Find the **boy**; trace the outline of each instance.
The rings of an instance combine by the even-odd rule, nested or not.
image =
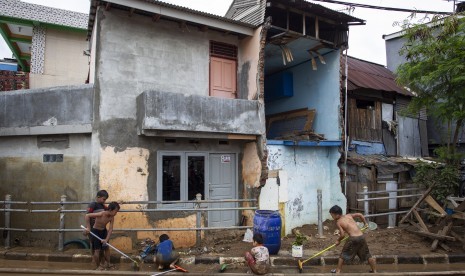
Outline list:
[[[99,190],[96,195],[96,201],[91,202],[87,207],[87,213],[96,213],[107,210],[107,206],[105,205],[105,201],[108,199],[109,195],[107,191],[105,190]],[[100,252],[100,258],[99,256],[101,266],[104,267],[108,265],[104,263],[103,251]],[[90,243],[91,250],[91,254],[93,257],[94,253],[94,249],[92,245],[92,240]],[[91,224],[91,228],[93,227],[95,219],[91,218],[90,222]],[[89,235],[89,239],[91,240],[91,238]]]
[[[358,213],[342,215],[342,209],[338,205],[334,205],[330,210],[330,214],[335,221],[340,233],[340,235],[335,245],[339,245],[341,241],[344,238],[346,231],[350,238],[346,242],[343,248],[338,261],[338,265],[336,269],[331,270],[332,273],[340,273],[344,261],[352,261],[356,255],[359,257],[361,262],[368,260],[371,270],[370,272],[376,273],[376,262],[370,253],[363,233],[357,225],[354,219],[359,218],[367,226],[365,218],[362,214]]]
[[[261,275],[268,273],[270,268],[269,253],[268,249],[263,245],[263,236],[259,233],[255,233],[253,236],[253,247],[250,252],[245,252],[245,259],[248,265],[252,272],[256,274]]]
[[[159,238],[159,244],[157,245],[155,250],[156,254],[154,258],[154,262],[158,265],[158,269],[161,270],[169,266],[169,268],[174,269],[175,265],[179,258],[179,256],[176,252],[172,251],[175,249],[173,243],[169,238],[170,237],[166,234],[162,234]]]
[[[113,230],[114,218],[120,209],[119,203],[115,202],[111,202],[108,207],[108,210],[96,213],[92,213],[86,214],[86,232],[89,233],[91,232],[102,239],[102,241],[91,235],[92,246],[94,250],[93,259],[97,266],[96,270],[103,270],[111,268],[110,263],[110,251],[108,245],[106,244],[109,240]],[[106,267],[101,266],[100,261],[100,251],[104,251],[103,255],[106,263]],[[94,224],[91,228],[91,222],[90,222],[93,217],[95,220]],[[109,224],[108,231],[106,227],[108,223]]]

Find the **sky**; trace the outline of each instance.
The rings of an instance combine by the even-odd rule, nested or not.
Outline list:
[[[382,35],[394,33],[402,29],[398,26],[394,26],[394,22],[400,22],[408,17],[411,13],[378,10],[355,7],[350,14],[355,17],[366,21],[366,25],[351,26],[349,32],[349,46],[348,55],[361,59],[379,64],[386,65],[385,46],[385,42]],[[453,0],[338,0],[340,1],[377,6],[402,8],[411,9],[453,12]],[[233,0],[163,0],[169,3],[182,6],[201,11],[223,16],[226,12],[231,4]],[[90,0],[22,0],[26,2],[85,13],[89,12]],[[338,11],[345,12],[348,7],[344,5],[326,3],[317,1],[312,2]],[[0,59],[12,57],[11,51],[8,48],[2,38],[0,44]],[[416,17],[422,17],[425,15],[419,15]]]

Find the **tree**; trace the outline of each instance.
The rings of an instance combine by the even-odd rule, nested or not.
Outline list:
[[[447,163],[456,163],[460,158],[456,151],[456,145],[465,121],[465,19],[461,13],[445,17],[435,16],[429,24],[411,23],[412,19],[405,21],[402,27],[405,34],[406,41],[399,53],[406,57],[406,62],[399,66],[396,73],[398,83],[406,87],[416,94],[409,107],[409,111],[417,113],[421,108],[426,107],[428,114],[432,115],[442,122],[446,124],[448,136],[445,144],[438,153]]]

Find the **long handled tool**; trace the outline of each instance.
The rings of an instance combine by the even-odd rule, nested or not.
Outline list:
[[[331,249],[337,245],[336,243],[335,243],[320,251],[316,253],[312,256],[305,260],[301,261],[300,259],[298,260],[299,272],[302,273],[303,271],[303,264],[314,258]],[[341,242],[346,240],[350,237],[348,235],[341,240]],[[366,226],[361,229],[363,231],[367,229],[369,227],[367,226]]]
[[[161,275],[174,271],[178,270],[184,272],[188,272],[187,270],[183,268],[176,265],[174,265],[175,268],[162,272],[150,275],[152,276],[156,276]]]
[[[139,264],[138,262],[130,257],[126,254],[121,251],[115,247],[108,243],[106,243],[106,244],[119,253],[125,257],[129,259],[133,262],[133,266],[132,267],[133,269],[138,271],[140,269]],[[90,234],[96,238],[101,241],[103,241],[103,239],[102,239],[93,233],[91,231]],[[81,228],[86,229],[88,229],[82,225],[81,224]]]

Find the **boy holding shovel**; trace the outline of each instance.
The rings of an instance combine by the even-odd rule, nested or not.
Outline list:
[[[106,244],[109,240],[113,230],[114,218],[120,209],[119,203],[115,202],[111,202],[108,207],[108,210],[103,211],[98,213],[90,213],[86,214],[86,234],[91,232],[102,239],[102,241],[93,236],[91,238],[92,246],[94,250],[93,259],[97,266],[96,270],[103,270],[111,268],[110,263],[110,251],[108,245]],[[104,253],[103,255],[106,261],[107,266],[103,268],[100,264],[100,252],[102,249]],[[90,222],[91,218],[96,218],[92,228]],[[107,224],[109,224],[108,231],[107,228]]]
[[[371,270],[370,272],[376,273],[376,262],[370,253],[363,233],[357,225],[354,219],[358,218],[367,226],[365,218],[362,214],[358,213],[342,215],[342,209],[338,205],[334,205],[330,210],[330,214],[335,221],[340,233],[339,237],[335,244],[339,245],[344,238],[346,231],[350,238],[345,243],[339,258],[338,265],[336,269],[331,270],[332,273],[340,273],[344,262],[352,261],[356,255],[359,256],[361,262],[368,260]]]

